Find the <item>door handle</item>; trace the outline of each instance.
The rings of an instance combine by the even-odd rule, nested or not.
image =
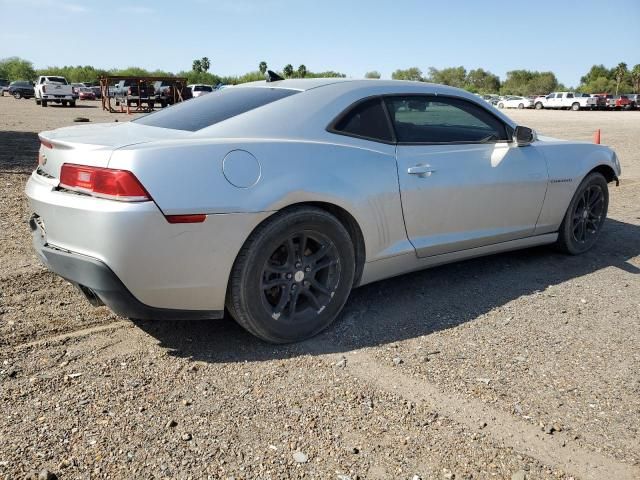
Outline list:
[[[409,173],[407,174],[417,175],[421,177],[425,177],[429,176],[437,170],[432,169],[431,166],[427,165],[415,165],[417,166],[409,167],[407,171]]]

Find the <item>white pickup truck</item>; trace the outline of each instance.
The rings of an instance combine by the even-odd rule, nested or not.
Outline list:
[[[78,96],[72,85],[70,85],[64,77],[56,76],[39,76],[35,84],[35,98],[36,104],[46,108],[48,103],[55,103],[67,106],[75,107]]]
[[[595,109],[597,106],[597,99],[587,94],[572,92],[553,92],[546,96],[539,96],[534,101],[534,107],[539,110],[543,108],[552,109],[570,109],[574,111],[577,111],[581,109]]]

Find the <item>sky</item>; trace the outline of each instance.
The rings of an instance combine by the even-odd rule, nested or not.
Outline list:
[[[395,69],[416,66],[426,73],[429,67],[463,66],[469,69],[483,67],[504,79],[508,70],[525,69],[555,72],[559,80],[567,86],[578,86],[580,78],[594,63],[612,67],[623,60],[630,66],[640,63],[640,0],[616,0],[615,9],[605,0],[473,1],[383,0],[58,0],[0,0],[0,58],[18,56],[32,61],[35,67],[88,64],[104,69],[133,66],[170,71],[190,70],[193,59],[205,56],[211,60],[211,72],[221,75],[237,75],[256,69],[262,59],[274,70],[281,70],[287,64],[305,64],[309,71],[336,70],[358,79],[371,70],[377,70],[387,79]]]

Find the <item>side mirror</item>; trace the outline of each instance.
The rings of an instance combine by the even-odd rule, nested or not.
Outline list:
[[[523,126],[516,126],[514,133],[514,140],[518,146],[526,146],[532,143],[535,139],[535,132],[530,128]]]

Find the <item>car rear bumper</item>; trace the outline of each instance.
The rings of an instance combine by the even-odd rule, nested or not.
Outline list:
[[[34,248],[42,262],[53,272],[59,275],[78,287],[94,305],[104,304],[117,314],[127,318],[145,320],[194,320],[223,318],[224,310],[183,310],[153,307],[140,302],[125,286],[113,271],[103,262],[91,257],[59,249],[45,244],[44,237],[35,217],[31,217],[30,224],[32,231]]]
[[[210,318],[221,315],[224,308],[228,278],[239,250],[250,233],[270,213],[210,214],[202,224],[170,224],[154,202],[120,202],[56,190],[57,180],[44,177],[34,172],[27,183],[26,192],[33,213],[34,245],[40,257],[51,270],[74,283],[88,288],[117,313],[138,318]]]

